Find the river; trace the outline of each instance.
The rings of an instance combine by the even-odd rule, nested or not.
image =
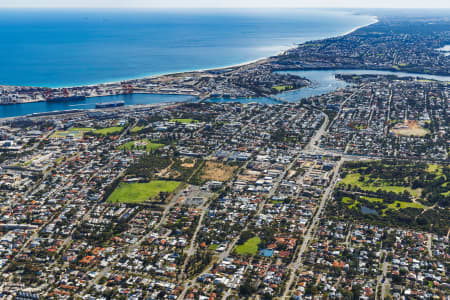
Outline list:
[[[349,84],[344,81],[340,80],[335,77],[336,74],[350,74],[361,75],[365,74],[378,75],[394,75],[400,77],[413,77],[433,80],[450,82],[450,76],[442,76],[412,73],[374,70],[350,70],[336,69],[334,70],[313,70],[291,71],[283,71],[278,73],[297,75],[309,79],[312,83],[312,85],[308,87],[296,90],[281,93],[275,96],[278,99],[293,102],[303,99],[328,93],[348,86]],[[244,103],[255,102],[263,104],[274,104],[278,102],[266,97],[259,97],[257,98],[248,98],[226,99],[221,98],[209,100],[212,102],[239,102]]]
[[[38,102],[23,104],[0,105],[0,118],[28,115],[34,113],[73,109],[90,109],[95,108],[96,103],[124,100],[125,105],[149,104],[187,101],[192,101],[196,99],[195,97],[186,95],[166,95],[144,94],[133,94],[131,95],[119,95],[87,98],[86,100],[65,102]],[[312,81],[312,86],[296,90],[286,92],[276,95],[276,98],[292,102],[298,101],[312,96],[316,96],[331,92],[341,88],[344,88],[349,84],[341,80],[335,78],[335,74],[350,74],[361,75],[365,74],[394,75],[402,77],[413,77],[450,82],[450,76],[441,76],[411,73],[369,70],[309,70],[305,71],[286,71],[280,72],[292,74],[307,78]],[[278,102],[268,97],[257,97],[255,98],[247,98],[227,99],[221,98],[208,100],[209,102],[222,103],[233,102],[248,103],[271,104],[277,104]]]
[[[413,77],[441,81],[450,81],[450,76],[442,76],[411,73],[374,70],[347,70],[338,69],[334,70],[318,70],[296,71],[291,71],[279,72],[282,73],[297,75],[308,79],[312,82],[312,86],[297,90],[285,92],[276,97],[280,99],[290,101],[296,101],[313,96],[317,96],[331,92],[341,88],[345,88],[349,84],[335,77],[336,74],[347,74],[362,75],[366,74],[373,75],[394,75],[400,77]]]

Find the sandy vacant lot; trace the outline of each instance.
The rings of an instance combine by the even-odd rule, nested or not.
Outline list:
[[[181,164],[181,167],[186,168],[193,168],[195,166],[196,160],[194,159],[190,159],[182,158],[183,164]]]
[[[423,128],[414,120],[408,120],[403,123],[399,124],[396,125],[391,131],[397,135],[408,136],[425,136],[425,135],[430,132],[428,130]]]
[[[234,170],[238,167],[234,166],[231,166],[216,162],[211,161],[207,161],[203,167],[201,171],[201,179],[205,180],[226,181],[232,177]]]

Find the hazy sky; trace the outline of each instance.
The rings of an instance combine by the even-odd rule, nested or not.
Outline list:
[[[162,8],[168,7],[171,8],[177,7],[182,8],[197,8],[202,7],[206,8],[219,7],[245,7],[249,8],[260,7],[329,7],[368,8],[450,8],[450,0],[430,0],[426,1],[422,0],[0,0],[0,7],[40,7],[44,8],[53,7],[75,7],[98,8],[139,7]]]

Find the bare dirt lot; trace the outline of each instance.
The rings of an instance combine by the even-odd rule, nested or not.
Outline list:
[[[419,125],[417,121],[413,120],[408,120],[403,123],[399,124],[396,125],[391,131],[397,135],[408,136],[425,136],[425,135],[430,132],[428,130],[423,128]]]
[[[205,180],[226,181],[232,177],[233,175],[234,170],[236,170],[237,166],[231,166],[216,162],[211,161],[207,161],[203,167],[201,171],[201,179]]]
[[[182,158],[183,164],[182,163],[181,167],[186,168],[193,168],[195,166],[196,160],[194,159],[190,159]]]

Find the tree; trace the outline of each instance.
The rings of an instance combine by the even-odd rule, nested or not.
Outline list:
[[[268,293],[264,293],[262,297],[263,300],[272,300],[273,298],[273,296]]]
[[[239,239],[238,244],[243,244],[249,239],[253,237],[253,235],[252,231],[248,230],[242,232]]]
[[[361,291],[361,286],[359,284],[355,284],[357,285],[352,286],[352,290],[353,298],[354,300],[358,300],[360,299]]]
[[[308,295],[313,295],[313,296],[317,294],[318,292],[318,290],[316,286],[311,282],[309,283],[308,284],[305,289],[305,294]]]
[[[240,286],[239,291],[239,295],[243,297],[248,297],[255,293],[256,291],[256,290],[252,285],[249,280],[247,280]]]

